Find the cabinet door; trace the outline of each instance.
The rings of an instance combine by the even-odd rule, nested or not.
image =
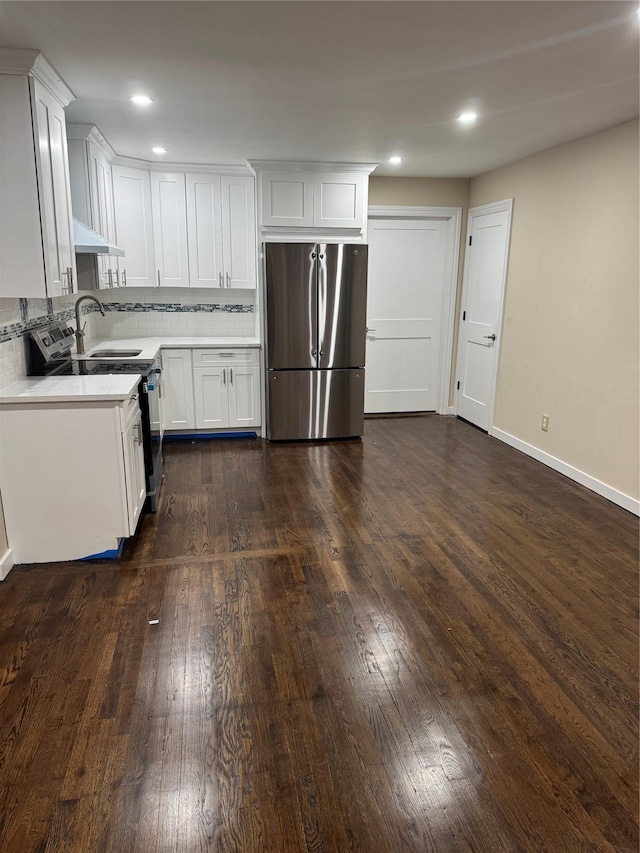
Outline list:
[[[229,379],[228,383],[229,399],[229,427],[251,427],[260,425],[260,368],[241,366],[229,368]]]
[[[122,435],[127,504],[127,513],[129,528],[129,535],[133,535],[146,497],[146,487],[141,416],[138,409],[137,416]]]
[[[216,175],[186,174],[186,193],[189,266],[189,279],[191,287],[223,287],[225,283],[223,257],[220,186],[220,177]]]
[[[43,240],[47,296],[51,297],[73,293],[75,289],[76,272],[72,222],[69,172],[64,108],[37,80],[33,79],[33,104],[35,125],[37,129],[37,149],[38,179]]]
[[[102,190],[104,201],[104,221],[102,234],[110,243],[116,243],[115,214],[113,186],[113,176],[111,164],[105,159],[104,166],[101,170],[102,184]],[[118,257],[113,255],[103,255],[106,268],[108,286],[116,287],[121,285],[121,276]]]
[[[261,172],[263,226],[312,227],[314,223],[313,198],[314,181],[314,173],[290,172]]]
[[[165,430],[195,429],[194,396],[192,361],[191,351],[187,349],[167,350],[162,350],[163,377],[163,424]]]
[[[157,276],[159,285],[178,287],[189,287],[189,281],[185,173],[159,173],[151,172],[152,216]]]
[[[126,255],[120,259],[120,271],[123,281],[132,286],[157,286],[157,281],[154,257],[153,234],[151,215],[151,202],[150,179],[147,171],[118,166],[112,166],[116,242]]]
[[[103,236],[106,236],[103,228],[106,221],[106,215],[103,185],[103,175],[104,167],[102,155],[95,145],[88,143],[88,170],[91,219],[89,225],[92,229]],[[97,255],[96,259],[98,279],[98,288],[103,289],[109,287],[109,278],[108,274],[109,260],[105,255]]]
[[[348,173],[344,172],[328,173],[322,173],[314,174],[314,203],[313,223],[314,227],[344,227],[361,229],[364,225],[364,205],[365,183],[368,178],[359,173]]]
[[[226,287],[256,289],[256,233],[254,180],[250,177],[221,176],[224,272],[224,282]]]
[[[229,368],[217,366],[194,369],[194,389],[195,397],[196,429],[212,429],[225,428],[229,426],[229,404],[228,399],[229,377]]]

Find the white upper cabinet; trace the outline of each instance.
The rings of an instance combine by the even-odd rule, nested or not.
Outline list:
[[[197,287],[256,288],[256,238],[254,181],[252,177],[205,174],[186,174],[186,189],[190,286]]]
[[[219,176],[206,174],[186,174],[187,215],[190,283],[191,287],[224,287],[224,266],[223,262],[221,193]]]
[[[169,173],[151,172],[152,216],[157,276],[157,283],[162,286],[189,287],[189,266],[187,236],[187,220],[185,186],[185,173]]]
[[[111,159],[113,153],[105,139],[93,125],[83,124],[69,124],[67,130],[73,215],[99,234],[109,243],[116,244],[115,216]],[[120,285],[120,273],[116,256],[108,254],[97,254],[98,285],[101,289]]]
[[[335,172],[333,173],[315,173],[314,178],[313,209],[313,223],[315,227],[361,228],[365,217],[365,199],[367,192],[368,176],[361,173],[353,173]]]
[[[0,256],[0,295],[18,297],[52,297],[73,293],[76,288],[76,276],[68,158],[64,109],[74,96],[38,51],[5,49],[0,58],[0,173],[3,179],[0,194],[0,230],[2,234],[2,252]]]
[[[158,286],[155,261],[151,207],[151,186],[149,172],[145,170],[113,165],[112,172],[115,217],[116,243],[126,254],[120,260],[120,277],[122,285],[137,286]]]
[[[221,176],[223,253],[225,272],[225,286],[233,288],[242,288],[251,289],[256,287],[256,228],[254,179],[250,177],[236,176]]]
[[[287,240],[316,239],[366,241],[366,234],[369,174],[374,170],[376,164],[280,163],[273,161],[252,161],[250,165],[259,179],[259,205],[261,219],[259,223],[263,239]]]
[[[263,172],[261,176],[262,184],[262,224],[268,226],[303,227],[314,227],[314,174],[289,171],[281,172]]]

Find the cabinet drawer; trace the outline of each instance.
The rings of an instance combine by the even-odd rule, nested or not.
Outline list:
[[[193,349],[193,362],[194,368],[200,367],[234,365],[239,365],[259,366],[259,350],[256,348],[247,349],[243,348],[227,348],[223,349]]]
[[[137,393],[125,401],[123,403],[121,411],[121,420],[123,433],[127,431],[131,424],[135,422],[140,413],[140,408],[138,399],[138,395]]]

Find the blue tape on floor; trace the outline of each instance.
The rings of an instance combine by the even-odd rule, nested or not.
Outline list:
[[[190,441],[206,439],[207,440],[217,439],[242,438],[257,438],[257,433],[252,431],[246,432],[212,433],[188,433],[180,434],[173,433],[164,435],[163,442],[172,441],[179,441],[190,440]]]
[[[107,550],[101,553],[90,555],[79,559],[82,561],[86,561],[106,559],[116,559],[120,557],[123,550],[125,539],[121,537],[118,547],[119,548]]]

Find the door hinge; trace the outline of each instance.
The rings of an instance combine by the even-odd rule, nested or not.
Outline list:
[[[460,388],[460,381],[457,381],[457,384],[456,389],[459,390]]]
[[[472,235],[470,235],[469,240],[469,246],[473,245],[472,244]]]
[[[466,310],[464,311],[463,312],[462,320],[464,321],[466,318]]]

